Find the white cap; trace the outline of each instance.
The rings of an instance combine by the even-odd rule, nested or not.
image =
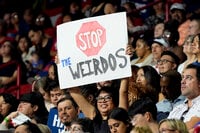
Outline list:
[[[163,46],[167,48],[169,47],[169,43],[165,40],[167,39],[165,39],[161,37],[162,38],[155,38],[153,41],[153,43],[158,43],[158,44]]]
[[[175,3],[171,5],[170,10],[171,11],[175,9],[181,10],[185,11],[185,7],[184,4],[180,3]]]

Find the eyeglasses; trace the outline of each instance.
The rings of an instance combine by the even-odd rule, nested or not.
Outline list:
[[[163,130],[159,131],[159,133],[165,133],[177,131],[174,129],[161,129]]]
[[[45,20],[45,18],[43,17],[38,17],[37,19],[36,17],[36,22],[41,22]]]
[[[157,64],[166,64],[167,62],[174,63],[174,61],[166,60],[168,59],[162,59],[164,60],[159,60],[158,59]]]
[[[107,102],[111,100],[113,98],[109,95],[102,97],[100,96],[96,98],[97,102],[101,103],[99,102],[105,102],[103,101]]]

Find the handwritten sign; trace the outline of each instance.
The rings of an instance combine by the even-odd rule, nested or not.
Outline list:
[[[125,54],[126,46],[128,42],[127,29],[126,15],[125,11],[120,13],[117,13],[95,17],[93,17],[66,23],[57,26],[57,42],[59,62],[58,67],[58,71],[60,86],[62,89],[103,81],[117,79],[131,76],[131,68],[129,56]]]

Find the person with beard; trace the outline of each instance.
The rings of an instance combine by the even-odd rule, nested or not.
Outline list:
[[[57,103],[58,113],[58,117],[59,115],[60,120],[65,126],[64,130],[61,131],[61,133],[70,133],[71,122],[77,118],[78,118],[79,111],[79,107],[78,106],[71,96],[70,95],[66,95],[66,96],[60,99]]]

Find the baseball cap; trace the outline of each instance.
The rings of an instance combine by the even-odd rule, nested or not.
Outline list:
[[[162,37],[160,38],[155,38],[153,41],[153,43],[158,43],[158,44],[163,46],[167,48],[169,47],[169,42],[168,44],[167,40]]]
[[[175,9],[181,10],[185,11],[185,7],[184,4],[180,3],[175,3],[171,5],[170,10],[171,11]]]
[[[31,103],[32,105],[36,105],[41,106],[43,101],[44,101],[42,95],[40,93],[36,92],[29,92],[31,93],[27,93],[23,95],[22,96],[20,99],[20,101]]]

